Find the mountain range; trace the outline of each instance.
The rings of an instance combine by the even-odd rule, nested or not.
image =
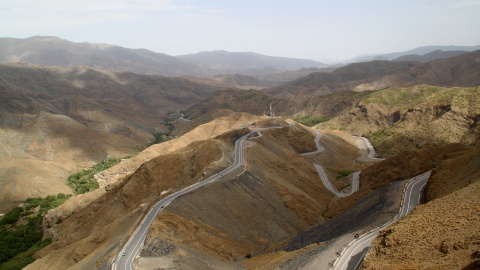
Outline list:
[[[349,62],[358,62],[376,60],[394,60],[400,57],[405,56],[412,56],[410,55],[422,56],[430,53],[436,51],[441,51],[446,52],[455,51],[470,52],[480,50],[480,45],[475,46],[424,46],[413,49],[406,51],[392,53],[382,54],[376,54],[365,56],[355,58],[348,61]],[[436,59],[431,59],[434,60]]]
[[[105,44],[75,43],[55,37],[38,36],[25,39],[0,38],[0,62],[25,62],[48,66],[71,67],[84,66],[118,72],[128,71],[141,74],[158,74],[172,76],[191,76],[210,77],[221,74],[263,75],[304,68],[325,66],[325,64],[309,60],[266,56],[253,53],[232,53],[223,51],[209,52],[177,57],[142,49],[131,49]]]
[[[219,174],[223,176],[211,183],[168,202],[152,222],[138,257],[133,254],[135,267],[147,269],[328,269],[347,244],[371,229],[386,223],[397,214],[410,177],[431,170],[431,177],[420,199],[424,204],[393,226],[381,231],[367,255],[363,265],[366,269],[413,268],[417,269],[444,268],[473,269],[479,265],[478,194],[480,179],[480,51],[465,52],[471,48],[425,47],[376,60],[331,67],[315,61],[221,51],[205,52],[183,56],[170,56],[142,49],[134,50],[106,44],[75,43],[53,37],[35,37],[27,39],[0,39],[0,210],[6,216],[0,223],[2,249],[22,241],[10,241],[29,226],[36,226],[35,236],[46,239],[23,253],[2,252],[1,269],[112,269],[126,251],[124,246],[153,205],[182,189]],[[85,175],[91,166],[107,161],[113,156],[119,163],[92,176],[99,188],[66,198],[75,192],[65,183],[74,177]],[[28,197],[45,197],[48,202],[62,197],[66,202],[45,213],[42,205],[32,206],[33,199],[17,204]],[[384,159],[372,158],[375,153],[364,140],[355,136],[365,136]],[[239,166],[229,171],[225,169],[238,162],[238,155],[242,156]]]

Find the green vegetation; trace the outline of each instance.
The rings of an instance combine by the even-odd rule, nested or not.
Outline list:
[[[27,250],[24,252],[18,254],[6,262],[1,264],[0,265],[0,269],[5,270],[18,270],[22,269],[35,260],[33,256],[38,251],[52,242],[51,238],[48,238],[42,241],[39,241],[32,246]]]
[[[23,208],[19,207],[15,207],[6,214],[5,215],[0,221],[0,225],[13,224],[20,218],[20,214],[23,212]]]
[[[322,217],[330,219],[334,217],[331,216],[328,216],[327,213],[329,212],[330,208],[330,206],[325,207],[327,208],[322,212]]]
[[[70,175],[67,180],[67,185],[70,186],[76,195],[85,193],[94,190],[98,188],[98,182],[94,178],[95,174],[111,167],[119,163],[121,159],[119,158],[109,158],[107,157],[104,161],[89,168],[75,174]]]
[[[376,91],[370,93],[363,101],[366,104],[371,103],[388,106],[395,106],[401,109],[408,109],[416,107],[422,104],[443,104],[448,103],[461,109],[467,109],[470,105],[474,104],[478,98],[479,87],[474,87],[468,88],[458,87],[446,88],[424,85],[419,85],[417,86],[405,88],[389,87]]]
[[[323,122],[330,120],[328,117],[320,116],[316,116],[312,117],[312,116],[307,115],[305,116],[291,118],[295,121],[302,124],[310,127]]]
[[[386,139],[392,135],[389,131],[388,129],[384,129],[374,132],[370,132],[364,135],[364,137],[368,138],[372,145],[376,148],[381,146]]]
[[[169,140],[173,137],[175,126],[174,127],[174,122],[182,116],[182,113],[180,112],[169,111],[168,113],[167,111],[166,117],[162,124],[168,127],[168,131],[164,132],[161,132],[153,134],[155,138],[155,139],[151,144],[151,145],[161,143]]]
[[[249,252],[246,256],[246,258],[252,258],[252,254],[250,253]]]
[[[234,94],[234,98],[238,101],[242,101],[251,99],[259,95],[258,91],[252,90],[249,90],[245,91],[240,91]]]
[[[354,172],[352,171],[347,170],[343,170],[339,172],[338,171],[338,175],[336,177],[337,180],[341,178],[345,177],[351,174],[352,173]]]
[[[52,195],[50,195],[44,198],[27,198],[25,201],[25,211],[24,215],[27,214],[31,214],[30,210],[34,209],[39,206],[40,206],[40,208],[39,212],[42,214],[46,213],[47,211],[51,209],[56,208],[62,204],[72,196],[71,194],[65,195],[64,193],[60,193],[56,196]]]
[[[350,184],[346,184],[340,188],[339,191],[342,191],[346,188],[350,186]]]
[[[14,270],[21,269],[35,260],[33,256],[37,251],[51,243],[51,239],[46,239],[42,241],[42,220],[44,215],[49,209],[56,208],[72,196],[61,193],[56,196],[52,195],[42,198],[29,198],[25,200],[24,207],[15,207],[4,216],[0,221],[0,269],[5,269]]]

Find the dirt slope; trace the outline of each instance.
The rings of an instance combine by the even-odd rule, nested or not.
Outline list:
[[[366,257],[361,269],[387,269],[391,268],[414,269],[477,269],[480,265],[480,233],[478,229],[480,225],[480,199],[478,195],[480,191],[480,152],[476,151],[472,160],[472,154],[460,155],[451,159],[444,167],[451,167],[434,176],[430,184],[429,191],[441,189],[445,195],[418,207],[410,214],[392,226],[382,231],[374,241]],[[452,179],[445,176],[450,172],[471,177],[469,181],[460,186]],[[453,166],[460,160],[469,161],[468,166]],[[437,197],[441,194],[435,193],[431,197]]]
[[[109,156],[114,157],[122,157],[134,154],[147,146],[153,139],[153,133],[166,130],[161,121],[167,111],[185,108],[201,100],[220,88],[191,82],[185,79],[99,71],[83,67],[67,69],[43,67],[24,63],[22,64],[0,64],[0,175],[6,176],[0,179],[0,201],[22,200],[31,197],[70,192],[64,183],[68,175],[97,163]]]
[[[352,107],[342,112],[333,119],[327,122],[319,124],[319,128],[348,130],[354,134],[367,134],[371,132],[368,137],[376,147],[385,144],[384,154],[393,155],[406,149],[433,143],[457,143],[474,144],[478,142],[480,132],[478,122],[480,118],[479,87],[465,88],[444,88],[429,86],[415,86],[407,88],[398,88],[392,87],[360,95],[352,95],[351,101]],[[328,102],[328,98],[322,102]]]
[[[281,246],[286,240],[316,224],[321,223],[327,220],[322,214],[334,196],[322,184],[310,159],[299,154],[315,150],[314,138],[315,134],[310,129],[297,125],[292,127],[262,131],[260,137],[253,137],[246,141],[245,158],[246,167],[244,172],[232,179],[228,178],[181,197],[170,204],[165,212],[161,213],[153,225],[143,252],[150,255],[140,258],[139,265],[155,258],[170,262],[171,267],[181,267],[176,261],[181,261],[193,251],[218,259],[232,262],[244,258],[248,253],[256,257],[271,252]],[[321,142],[327,149],[324,154],[318,154],[317,162],[333,168],[348,164],[354,169],[352,162],[360,153],[352,137],[344,132],[326,132]],[[157,238],[175,247],[175,251],[167,254],[152,255]],[[250,267],[256,267],[257,263],[249,263]],[[271,124],[278,120],[268,120]],[[264,121],[256,125],[268,124]],[[331,171],[333,178],[337,175]],[[204,263],[211,261],[205,258]]]
[[[41,258],[31,265],[32,269],[66,269],[70,267],[90,268],[98,262],[104,262],[112,250],[125,242],[129,234],[150,202],[167,193],[192,183],[226,166],[232,162],[232,155],[233,147],[228,134],[217,140],[211,140],[212,136],[216,136],[226,131],[259,119],[251,115],[239,113],[229,117],[223,118],[201,126],[179,138],[162,144],[152,146],[131,159],[125,160],[110,169],[105,175],[110,182],[109,191],[100,189],[91,196],[75,196],[68,201],[58,209],[48,213],[52,227],[47,232],[58,241],[38,253]],[[66,219],[61,225],[53,225],[58,217]],[[56,264],[50,263],[53,257]],[[74,265],[80,262],[79,267]]]

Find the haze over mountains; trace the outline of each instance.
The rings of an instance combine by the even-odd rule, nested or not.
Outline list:
[[[118,72],[127,71],[142,74],[158,74],[172,76],[183,76],[187,75],[205,77],[211,77],[219,74],[236,73],[247,75],[261,75],[275,73],[287,70],[294,70],[304,68],[326,66],[321,63],[309,60],[265,56],[252,53],[231,53],[223,51],[202,53],[180,57],[176,57],[143,49],[130,49],[107,44],[75,43],[55,37],[45,37],[39,36],[26,39],[0,38],[0,62],[26,62],[49,66],[69,67],[84,66]]]
[[[0,38],[0,200],[3,213],[25,198],[72,192],[65,182],[67,177],[107,158],[131,156],[96,176],[101,188],[89,193],[75,196],[43,218],[42,232],[55,241],[35,255],[36,261],[25,269],[110,269],[144,215],[153,204],[166,196],[218,173],[231,165],[236,157],[236,140],[246,135],[242,166],[211,184],[177,198],[165,207],[154,221],[136,264],[143,269],[173,268],[232,269],[326,269],[354,236],[389,221],[398,211],[407,178],[433,169],[424,206],[391,232],[385,230],[368,256],[366,266],[377,269],[393,265],[403,256],[415,259],[415,268],[441,267],[442,255],[462,268],[478,262],[479,232],[478,212],[474,209],[480,176],[480,49],[476,47],[422,47],[406,52],[384,55],[385,60],[363,61],[341,66],[330,66],[311,60],[274,57],[256,54],[215,51],[179,56],[171,56],[142,49],[129,49],[107,44],[74,43],[54,37],[34,37],[26,39]],[[402,245],[412,243],[403,240],[418,222],[434,222],[443,233],[418,236],[425,254],[437,254],[420,260]],[[443,208],[455,212],[457,217],[468,217],[467,240],[456,237],[446,222],[446,214],[437,212]],[[327,188],[313,163],[321,165],[332,186],[341,193],[348,193],[354,186],[353,172],[361,170],[359,190],[350,196],[339,197]],[[354,136],[366,136],[386,160],[371,158],[364,142]],[[22,226],[33,213],[26,212],[13,226]],[[466,207],[458,201],[462,195],[472,199]],[[151,145],[160,136],[168,141]],[[16,231],[2,222],[2,229]],[[453,230],[462,231],[459,222]],[[317,125],[313,129],[302,124]],[[393,248],[396,255],[388,257]]]

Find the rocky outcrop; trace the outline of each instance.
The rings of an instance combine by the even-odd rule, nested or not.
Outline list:
[[[391,137],[403,138],[410,141],[414,146],[420,146],[432,143],[453,143],[476,144],[480,139],[480,128],[478,124],[480,117],[480,87],[468,88],[441,88],[429,86],[416,86],[409,88],[388,88],[367,94],[355,105],[330,121],[317,126],[322,128],[347,130],[358,135],[370,133],[371,140],[375,143],[375,139],[385,140]],[[382,130],[382,134],[376,133]]]
[[[480,214],[480,199],[478,195],[480,191],[480,183],[477,178],[477,182],[451,194],[418,207],[409,215],[395,224],[380,232],[370,248],[360,269],[477,269],[480,261],[479,251],[480,247]]]

